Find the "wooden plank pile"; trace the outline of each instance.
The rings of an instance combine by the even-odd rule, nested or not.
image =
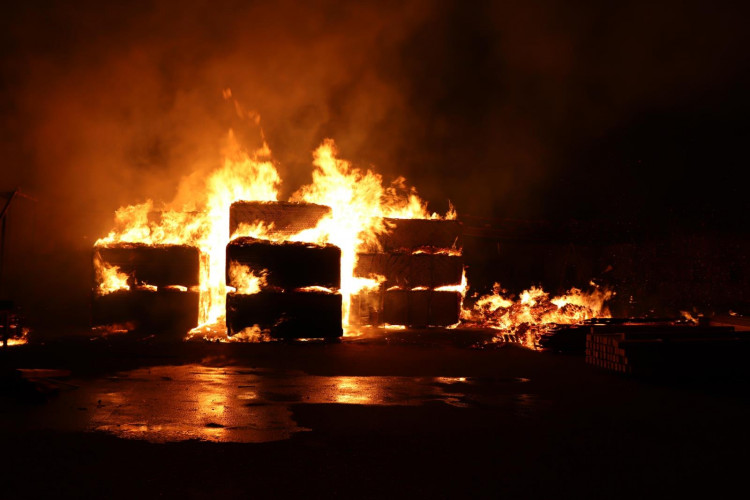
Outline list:
[[[462,225],[456,220],[402,219],[384,219],[390,231],[380,236],[377,246],[359,254],[354,276],[364,278],[379,278],[383,281],[377,291],[364,292],[353,297],[350,319],[354,324],[367,325],[391,324],[415,327],[446,326],[458,323],[462,296],[459,291],[440,289],[460,285],[463,273],[463,258],[461,253]]]
[[[245,237],[239,237],[230,241],[226,250],[227,260],[226,277],[228,286],[237,288],[232,271],[232,266],[245,266],[256,277],[263,276],[263,282],[258,293],[228,292],[226,316],[228,335],[235,335],[249,328],[258,328],[274,338],[336,338],[342,336],[342,298],[339,292],[341,277],[341,252],[337,246],[285,241],[275,241]],[[329,207],[310,204],[275,202],[238,202],[230,207],[230,234],[243,224],[254,225],[261,223],[270,228],[269,236],[280,239],[313,227],[331,211]]]
[[[128,325],[130,330],[166,335],[173,334],[183,334],[198,324],[199,293],[198,289],[199,279],[200,254],[197,248],[181,245],[151,245],[127,243],[94,248],[94,265],[117,267],[119,273],[126,275],[128,288],[106,293],[99,293],[97,282],[92,302],[91,321],[93,326]]]
[[[745,371],[746,360],[750,350],[750,334],[735,331],[732,327],[646,325],[602,325],[592,326],[586,337],[586,362],[613,372],[643,376],[688,376],[701,374],[714,375]]]

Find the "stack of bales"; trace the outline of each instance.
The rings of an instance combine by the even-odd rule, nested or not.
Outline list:
[[[337,246],[285,241],[287,237],[314,226],[331,211],[329,207],[311,204],[276,202],[237,202],[230,207],[230,233],[234,234],[244,224],[255,226],[262,222],[271,240],[248,237],[236,237],[227,246],[227,285],[238,290],[228,292],[226,318],[229,335],[234,335],[248,328],[257,328],[268,333],[275,338],[336,338],[342,335],[341,317],[342,301],[340,293],[340,250]],[[245,266],[253,276],[262,277],[262,285],[251,293],[243,293],[231,271],[233,266]]]
[[[379,238],[379,248],[358,255],[355,276],[366,278],[380,277],[384,280],[376,292],[365,292],[353,297],[351,319],[355,323],[366,325],[386,324],[419,327],[452,325],[459,321],[461,293],[455,289],[461,284],[463,272],[463,258],[461,250],[462,225],[454,220],[402,219],[384,219],[390,230]]]
[[[93,326],[128,325],[128,329],[133,329],[148,332],[183,334],[198,324],[200,252],[197,248],[183,245],[150,245],[135,243],[122,243],[94,247],[94,267],[117,267],[118,272],[127,276],[127,288],[103,294],[96,286],[92,306],[92,322]]]

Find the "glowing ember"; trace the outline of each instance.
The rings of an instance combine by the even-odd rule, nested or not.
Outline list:
[[[521,293],[519,298],[514,300],[496,283],[492,293],[478,298],[473,307],[462,310],[462,321],[464,325],[496,329],[504,333],[497,338],[517,341],[530,348],[536,348],[538,338],[548,325],[557,324],[572,324],[596,317],[609,317],[609,312],[604,303],[613,296],[613,292],[596,288],[588,293],[574,288],[570,290],[563,296],[550,298],[548,293],[540,288],[533,287]]]

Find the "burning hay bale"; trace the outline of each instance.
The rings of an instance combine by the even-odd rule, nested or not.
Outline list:
[[[228,333],[231,337],[248,329],[268,332],[271,337],[283,339],[314,338],[337,338],[343,335],[341,319],[342,298],[340,294],[317,291],[300,291],[284,292],[262,291],[255,294],[246,295],[235,293],[227,294],[227,323]]]
[[[455,324],[458,320],[461,304],[461,293],[450,291],[420,290],[387,290],[384,295],[382,319],[384,323],[395,325],[403,325],[411,327],[446,326]]]
[[[230,234],[243,233],[243,226],[255,226],[262,224],[265,228],[269,228],[275,236],[284,237],[289,237],[297,234],[304,230],[315,228],[322,218],[331,215],[331,207],[310,203],[245,201],[233,202],[230,208]]]
[[[170,336],[181,336],[198,325],[199,296],[197,292],[171,288],[166,288],[155,290],[148,289],[120,290],[107,294],[95,296],[92,306],[92,325],[97,326],[108,326],[117,325],[124,326],[124,329]]]
[[[379,283],[378,290],[363,291],[353,298],[352,321],[362,324],[388,324],[420,327],[453,325],[459,322],[462,295],[460,291],[464,269],[461,247],[462,225],[454,220],[418,219],[387,219],[383,220],[390,231],[379,236],[375,246],[381,250],[358,254],[354,275],[359,278],[376,279]]]
[[[426,219],[411,218],[407,219],[385,218],[384,222],[389,229],[389,231],[379,236],[378,241],[380,248],[373,249],[389,253],[407,250],[416,251],[421,248],[432,249],[462,249],[463,226],[458,220]]]
[[[314,286],[335,289],[340,288],[340,263],[341,253],[338,247],[328,244],[324,245],[296,242],[277,242],[247,237],[233,239],[227,246],[227,284],[235,287],[231,270],[232,266],[244,265],[257,275],[264,272],[267,285],[289,291],[301,288]]]
[[[426,287],[431,289],[443,286],[460,285],[463,273],[463,259],[461,255],[394,252],[392,253],[379,253],[359,254],[355,272],[359,276],[379,275],[385,278],[383,285],[387,288],[395,286],[405,288]]]
[[[135,330],[163,333],[183,334],[198,324],[199,299],[198,290],[201,258],[198,249],[184,245],[152,245],[128,243],[108,245],[95,247],[94,254],[94,265],[96,277],[95,290],[92,306],[92,326],[101,326],[119,324],[128,324]]]
[[[331,244],[319,245],[310,243],[270,241],[247,237],[233,239],[227,246],[227,284],[236,290],[227,294],[226,322],[229,336],[251,329],[269,332],[274,338],[335,338],[342,336],[342,298],[338,290],[341,282],[340,269],[341,252],[339,248]]]
[[[199,285],[199,266],[200,256],[197,248],[185,245],[152,245],[133,243],[123,243],[107,246],[95,247],[95,260],[100,261],[103,265],[111,267],[116,266],[120,272],[128,276],[130,286],[149,285],[158,287],[179,286],[190,288]]]

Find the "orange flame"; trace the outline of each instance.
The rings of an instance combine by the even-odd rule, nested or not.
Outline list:
[[[130,290],[128,283],[129,277],[127,274],[120,272],[119,267],[108,265],[102,261],[98,254],[94,258],[94,262],[97,284],[97,293],[100,295],[105,295],[120,290]]]
[[[573,287],[565,295],[550,298],[548,293],[541,288],[533,287],[522,292],[518,299],[514,300],[496,283],[491,294],[485,295],[476,300],[472,308],[463,309],[461,315],[463,324],[500,330],[515,340],[530,348],[535,348],[539,336],[548,324],[572,324],[596,317],[606,317],[611,315],[605,304],[614,295],[612,291],[595,288],[587,293]]]
[[[267,270],[263,270],[256,276],[248,266],[232,261],[229,268],[230,285],[235,288],[237,294],[250,295],[259,293],[267,284]]]

